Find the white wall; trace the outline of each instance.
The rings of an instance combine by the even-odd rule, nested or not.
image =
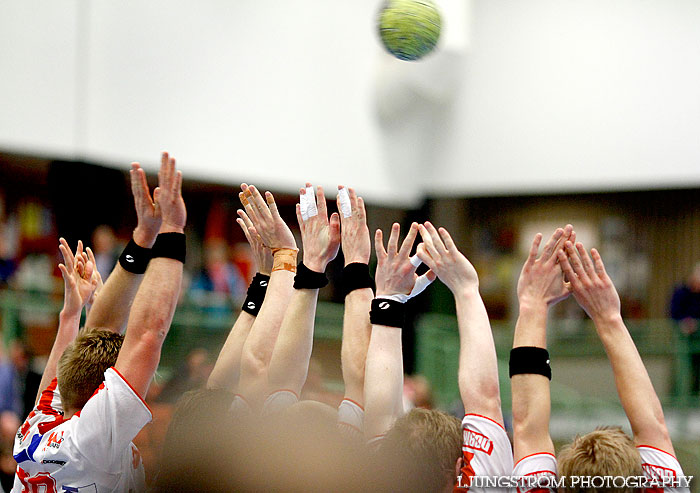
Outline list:
[[[482,194],[528,191],[600,190],[700,185],[700,3],[695,0],[591,0],[583,2],[572,0],[477,0],[474,12],[472,48],[465,70],[464,90],[455,105],[452,121],[436,144],[437,166],[427,179],[431,194]]]
[[[473,0],[473,9],[464,8],[463,0],[443,0],[445,35],[439,53],[419,63],[400,62],[383,54],[374,27],[379,0],[304,0],[292,3],[275,0],[121,0],[7,0],[0,5],[0,68],[0,149],[61,157],[81,157],[120,167],[135,159],[154,169],[161,149],[171,150],[188,176],[228,183],[257,182],[261,186],[292,191],[307,179],[330,188],[340,183],[357,187],[369,201],[413,206],[424,194],[457,195],[700,185],[700,4],[695,0],[527,0]]]

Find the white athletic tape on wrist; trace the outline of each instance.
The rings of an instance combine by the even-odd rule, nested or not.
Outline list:
[[[410,294],[397,294],[385,295],[377,296],[377,299],[388,299],[403,303],[413,298],[423,292],[433,281],[429,279],[427,273],[423,275],[418,277]]]
[[[352,214],[351,205],[349,194],[346,188],[341,188],[338,192],[338,196],[341,212],[344,218],[351,217]]]
[[[415,255],[409,258],[410,262],[416,268],[420,266],[422,262],[418,257],[419,256]]]
[[[305,194],[300,194],[300,210],[303,220],[306,221],[310,218],[318,215],[314,191],[313,187],[306,187]]]

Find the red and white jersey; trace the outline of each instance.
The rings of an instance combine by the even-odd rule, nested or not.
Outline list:
[[[640,454],[642,461],[642,468],[646,477],[652,479],[658,480],[671,479],[673,480],[684,476],[681,466],[677,459],[672,455],[657,448],[649,446],[638,446],[637,448]],[[682,488],[655,488],[645,490],[649,493],[653,493],[665,491],[671,492],[684,493],[689,492],[689,488]]]
[[[512,476],[517,477],[533,477],[538,479],[544,477],[552,479],[557,479],[557,462],[554,454],[542,452],[529,455],[519,460],[515,465]],[[516,493],[539,493],[556,492],[556,488],[552,489],[548,488],[528,487],[529,483],[525,483],[515,489]],[[548,482],[546,484],[553,484]]]
[[[345,436],[361,439],[364,435],[364,408],[351,399],[344,398],[338,408],[338,426],[340,430]]]
[[[105,371],[105,380],[81,410],[69,419],[65,420],[56,378],[43,393],[38,404],[30,414],[16,435],[13,453],[18,466],[12,493],[96,492],[138,492],[146,490],[143,465],[138,451],[131,441],[152,418],[149,408],[123,377],[113,367]]]
[[[499,491],[507,491],[507,489],[496,489],[492,488],[486,489],[471,487],[471,478],[475,476],[509,476],[513,470],[513,455],[510,441],[503,426],[497,422],[487,417],[474,414],[466,414],[462,423],[463,443],[462,447],[464,464],[454,490],[461,493],[482,491],[491,493]]]
[[[265,401],[263,405],[262,412],[262,416],[270,416],[279,414],[295,404],[299,402],[299,396],[294,391],[287,389],[281,389],[271,393]]]

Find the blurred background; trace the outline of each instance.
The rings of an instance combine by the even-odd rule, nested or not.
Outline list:
[[[6,0],[0,4],[0,372],[0,480],[12,473],[11,440],[33,397],[55,334],[62,296],[57,237],[85,241],[96,252],[100,271],[106,278],[136,223],[127,172],[130,161],[141,161],[153,186],[161,150],[169,150],[185,175],[184,193],[189,211],[187,279],[150,400],[157,419],[138,436],[147,469],[155,457],[173,404],[183,391],[202,385],[234,320],[253,271],[249,249],[235,221],[238,185],[244,181],[273,191],[289,224],[296,227],[293,205],[305,180],[325,187],[331,199],[338,184],[352,186],[366,199],[371,230],[428,219],[447,228],[479,272],[481,292],[492,320],[501,367],[504,414],[510,405],[507,359],[518,308],[514,287],[532,237],[571,221],[584,245],[598,247],[621,296],[623,313],[663,404],[680,461],[686,473],[700,476],[700,4],[694,0],[528,0],[437,0],[444,19],[438,50],[420,62],[400,62],[383,51],[376,30],[379,0],[225,1]],[[554,368],[552,434],[559,442],[604,423],[626,425],[606,356],[588,320],[572,299],[553,309],[548,338]],[[411,326],[403,331],[407,402],[461,413],[456,378],[458,338],[451,294],[437,282],[411,304]],[[341,398],[340,349],[343,299],[332,284],[323,290],[316,323],[316,340],[305,396],[334,404]],[[340,258],[328,268],[334,280],[343,264]]]

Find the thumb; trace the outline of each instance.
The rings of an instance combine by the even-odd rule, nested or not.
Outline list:
[[[154,213],[156,217],[160,217],[161,215],[161,210],[160,201],[161,191],[160,187],[156,187],[154,190],[153,194],[154,206],[155,212]]]

